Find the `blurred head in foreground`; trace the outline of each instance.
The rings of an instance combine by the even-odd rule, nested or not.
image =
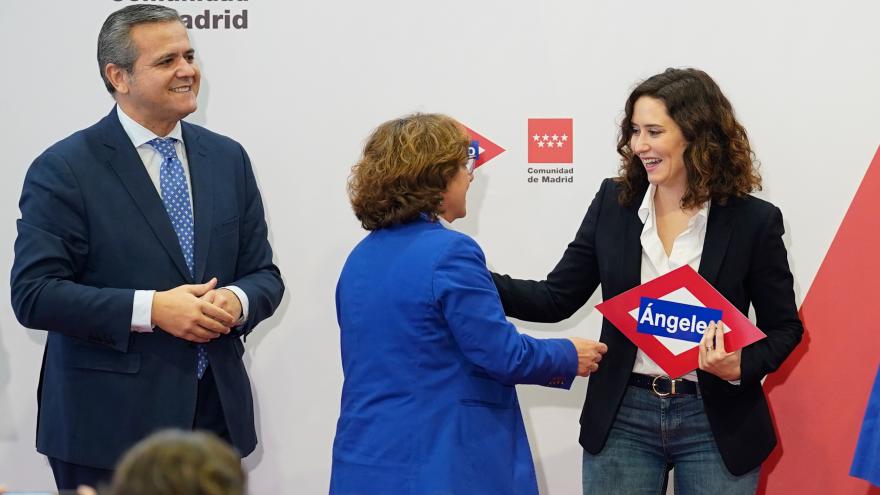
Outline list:
[[[117,466],[111,486],[107,493],[111,495],[244,495],[246,491],[246,474],[242,468],[240,456],[227,444],[214,435],[206,432],[187,432],[179,430],[166,430],[154,434],[140,442],[130,449]]]

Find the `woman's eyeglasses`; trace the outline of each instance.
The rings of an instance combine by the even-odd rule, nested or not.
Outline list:
[[[468,174],[473,175],[473,173],[475,169],[476,158],[472,157],[469,157],[466,162],[465,165]]]
[[[479,141],[475,140],[471,140],[469,144],[468,149],[468,159],[465,165],[467,172],[472,176],[476,166],[476,162],[479,158]]]

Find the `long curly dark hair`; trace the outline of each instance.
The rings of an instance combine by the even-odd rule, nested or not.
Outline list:
[[[654,98],[663,102],[670,117],[680,128],[687,143],[684,153],[684,163],[687,174],[687,189],[681,200],[682,209],[697,207],[709,200],[723,205],[730,197],[741,197],[761,188],[761,177],[757,169],[758,165],[743,126],[736,120],[732,106],[715,82],[704,72],[693,68],[683,69],[670,68],[647,79],[633,90],[626,102],[625,115],[621,123],[617,148],[618,154],[622,157],[617,181],[621,184],[619,203],[630,206],[648,187],[647,173],[640,159],[631,149],[632,117],[636,101],[643,96]]]

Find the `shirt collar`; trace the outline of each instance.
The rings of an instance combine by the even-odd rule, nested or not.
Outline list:
[[[137,148],[146,144],[153,139],[164,136],[158,136],[154,133],[137,122],[130,117],[117,104],[116,108],[118,118],[123,129],[131,141],[135,148]],[[170,137],[182,142],[182,131],[180,122],[179,120],[168,135],[163,137]]]
[[[644,196],[641,204],[638,210],[638,216],[644,225],[650,217],[653,223],[654,216],[654,204],[653,200],[656,190],[655,184],[650,184]],[[707,222],[709,209],[711,204],[711,199],[703,204],[696,214],[689,220],[689,226],[694,225],[703,225]]]
[[[649,218],[653,218],[653,209],[654,211],[653,199],[656,188],[653,184],[650,184],[644,196],[641,204],[638,210],[638,215],[643,225]]]

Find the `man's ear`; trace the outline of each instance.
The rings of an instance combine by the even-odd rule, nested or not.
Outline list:
[[[130,75],[124,68],[112,63],[108,63],[104,68],[105,75],[115,89],[117,93],[126,94],[129,92]]]

